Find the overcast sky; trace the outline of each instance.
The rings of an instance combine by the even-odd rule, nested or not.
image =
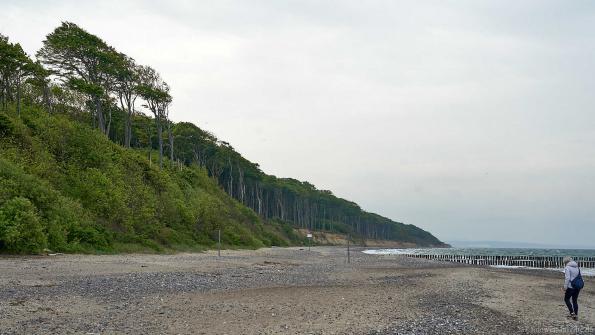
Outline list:
[[[193,122],[231,144],[248,159],[259,163],[266,173],[305,180],[360,204],[363,209],[426,229],[442,240],[502,240],[595,246],[595,4],[591,1],[355,1],[238,1],[0,1],[0,32],[21,43],[26,51],[33,55],[41,46],[43,38],[64,20],[76,23],[140,62],[155,67],[173,89],[172,119]]]

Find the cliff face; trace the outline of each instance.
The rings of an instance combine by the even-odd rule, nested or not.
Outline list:
[[[313,235],[311,241],[312,245],[316,244],[321,245],[347,246],[348,242],[353,246],[361,246],[371,248],[392,249],[415,248],[423,246],[412,242],[406,242],[394,240],[372,239],[359,236],[353,237],[350,235],[320,231],[314,231],[310,233]],[[428,244],[422,247],[433,247],[438,248],[449,247],[449,244],[439,243],[434,245]],[[305,238],[310,231],[303,229],[298,229],[298,232]]]

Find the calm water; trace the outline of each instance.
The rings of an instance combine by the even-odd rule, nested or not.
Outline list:
[[[595,257],[595,249],[542,249],[520,248],[423,248],[421,249],[373,249],[363,251],[368,254],[387,255],[410,254],[429,254],[434,255],[438,254],[461,255],[496,256],[511,256],[515,255],[532,256],[560,256],[583,257]],[[595,276],[595,269],[590,269],[582,268],[582,274],[588,276]],[[496,267],[521,268],[517,266],[493,266]],[[563,269],[554,269],[547,270],[559,271],[563,272]]]
[[[421,249],[381,249],[367,250],[366,253],[373,254],[438,254],[461,255],[497,256],[509,256],[513,255],[534,256],[560,256],[583,257],[595,257],[595,249],[543,249],[521,248],[423,248]]]

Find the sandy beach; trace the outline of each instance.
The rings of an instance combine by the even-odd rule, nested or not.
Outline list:
[[[224,251],[219,259],[216,252],[167,255],[68,255],[0,258],[0,334],[591,334],[595,333],[595,291],[592,278],[586,278],[586,286],[579,299],[581,306],[579,321],[568,320],[562,298],[562,274],[545,270],[496,269],[407,258],[396,255],[367,255],[354,248],[348,265],[345,249],[336,247],[316,247],[311,250],[296,248],[276,248],[251,251]]]

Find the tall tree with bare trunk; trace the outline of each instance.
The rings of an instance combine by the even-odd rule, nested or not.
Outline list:
[[[124,146],[130,148],[132,136],[132,118],[135,111],[135,103],[139,95],[138,88],[139,84],[141,67],[137,65],[133,59],[123,54],[119,54],[115,66],[115,72],[114,89],[120,104],[121,109],[126,115],[124,127]]]
[[[159,148],[159,165],[162,170],[163,166],[163,123],[168,121],[168,109],[172,99],[169,93],[170,90],[168,85],[154,69],[148,66],[142,66],[140,70],[139,83],[137,90],[139,94],[146,103],[145,106],[151,111],[154,116],[157,129],[158,142]]]
[[[73,23],[64,22],[52,32],[48,34],[43,42],[43,47],[38,51],[37,56],[41,61],[46,66],[69,87],[87,95],[92,103],[92,108],[98,127],[103,133],[107,134],[108,121],[103,113],[102,102],[111,88],[115,69],[114,65],[117,61],[117,52],[100,38],[86,31]]]

